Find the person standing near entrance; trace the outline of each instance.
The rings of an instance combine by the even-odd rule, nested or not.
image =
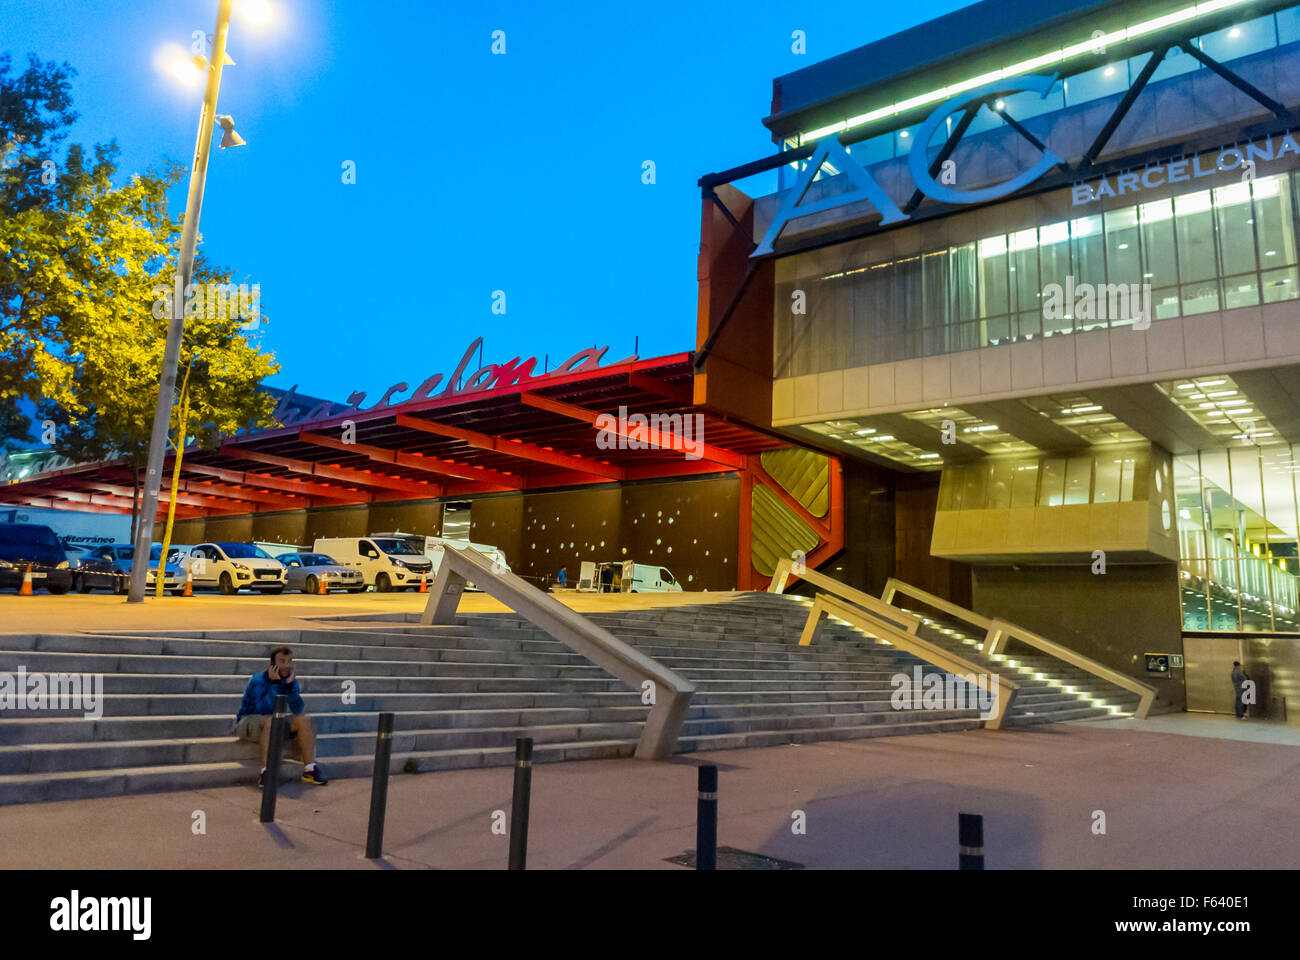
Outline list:
[[[567,567],[562,564],[557,574],[557,582],[560,587],[567,587]]]
[[[1234,691],[1234,706],[1236,719],[1247,719],[1247,705],[1245,701],[1245,694],[1249,677],[1242,668],[1239,661],[1234,661],[1231,675]]]

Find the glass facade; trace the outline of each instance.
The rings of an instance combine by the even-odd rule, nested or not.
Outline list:
[[[1148,62],[1149,53],[1106,64],[1063,80],[1044,97],[1027,91],[1005,98],[1005,107],[1008,114],[1019,121],[1088,103],[1126,92]],[[1195,38],[1195,42],[1204,53],[1222,63],[1300,41],[1300,7],[1293,7]],[[863,167],[906,156],[912,150],[915,127],[886,132],[854,144],[847,149]],[[1152,83],[1208,68],[1175,47],[1151,76]],[[1005,121],[990,110],[982,110],[968,128],[967,135],[972,136],[1004,125]],[[808,163],[804,160],[781,167],[779,189],[792,188]],[[784,139],[780,149],[790,150],[819,139],[819,135],[801,135]],[[833,175],[834,171],[822,170],[817,179]],[[944,135],[951,132],[953,120],[950,116]]]
[[[1297,171],[1118,209],[881,262],[849,263],[827,274],[824,253],[803,253],[779,260],[774,317],[774,375],[781,378],[976,349],[988,346],[1132,324],[1132,312],[1115,319],[1047,318],[1043,307],[1045,286],[1057,284],[1150,284],[1153,320],[1294,299],[1300,294],[1297,270]],[[806,314],[792,315],[795,290],[805,292]],[[842,245],[848,259],[871,246],[870,242]]]
[[[1175,489],[1178,520],[1183,629],[1260,632],[1299,632],[1297,589],[1300,561],[1297,555],[1297,446],[1281,443],[1267,446],[1241,445],[1180,456],[1174,458]]]
[[[985,510],[1142,501],[1148,499],[1152,476],[1150,449],[1145,444],[1080,452],[1070,456],[1002,457],[946,466],[941,477],[938,507],[940,511]]]

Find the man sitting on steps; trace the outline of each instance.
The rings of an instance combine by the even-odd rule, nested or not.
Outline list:
[[[258,783],[261,788],[267,765],[271,724],[277,695],[284,694],[293,715],[289,724],[289,735],[296,737],[305,766],[302,775],[303,782],[324,785],[328,782],[314,760],[314,727],[305,713],[305,706],[295,674],[292,649],[281,645],[270,652],[270,669],[252,677],[247,685],[235,722],[235,733],[242,739],[260,742],[262,768]]]

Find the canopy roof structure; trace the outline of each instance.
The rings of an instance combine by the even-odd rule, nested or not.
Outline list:
[[[384,501],[451,497],[744,471],[747,456],[790,445],[789,441],[710,412],[693,404],[691,353],[651,359],[630,359],[604,367],[405,403],[344,411],[321,419],[232,438],[216,449],[187,448],[177,486],[177,517],[182,519]],[[0,500],[24,506],[116,513],[131,511],[132,473],[126,461],[111,461],[73,466],[28,477],[0,488]],[[174,463],[170,455],[164,468],[160,513],[165,513]]]

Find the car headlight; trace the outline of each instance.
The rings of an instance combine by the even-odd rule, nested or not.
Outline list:
[[[232,567],[237,570],[243,571],[247,571],[248,567],[243,564],[236,562],[232,562]]]
[[[70,565],[68,561],[64,560],[57,564],[56,569],[69,569]]]
[[[396,566],[405,568],[408,565],[404,562],[396,558],[390,557],[390,562]]]

